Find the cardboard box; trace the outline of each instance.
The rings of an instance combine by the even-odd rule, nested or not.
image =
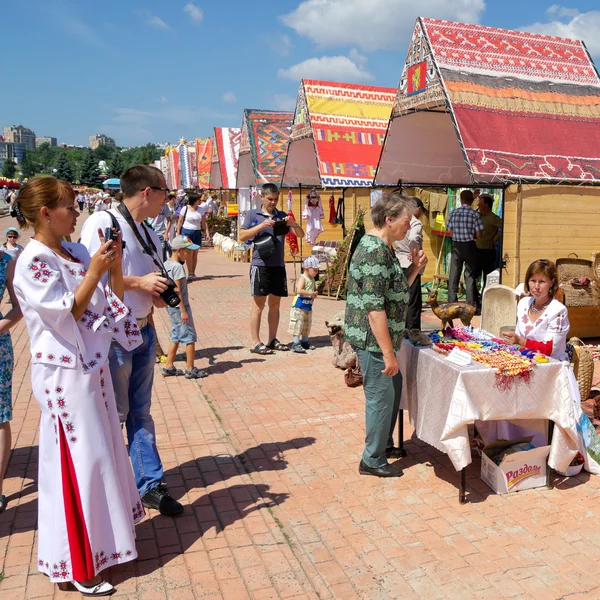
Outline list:
[[[532,436],[508,441],[496,441],[485,446],[482,451],[481,478],[496,494],[504,494],[544,486],[546,482],[546,464],[550,449],[550,445],[537,447],[527,451],[516,452],[505,456],[499,466],[489,457],[496,455],[513,444],[531,442]]]

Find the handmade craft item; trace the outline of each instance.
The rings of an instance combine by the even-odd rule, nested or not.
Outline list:
[[[431,307],[433,312],[442,322],[443,329],[448,325],[453,328],[453,319],[460,319],[464,326],[469,326],[475,313],[475,307],[463,302],[459,302],[437,303],[438,290],[432,290],[428,296],[428,302]]]

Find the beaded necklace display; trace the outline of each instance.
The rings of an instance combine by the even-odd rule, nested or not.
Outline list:
[[[503,391],[509,390],[517,379],[529,384],[534,364],[548,362],[547,357],[537,355],[531,350],[515,345],[508,345],[503,341],[482,330],[466,327],[452,328],[448,327],[446,330],[429,334],[433,344],[433,350],[443,355],[447,355],[455,348],[469,352],[473,360],[488,367],[495,369],[496,381],[494,386]]]

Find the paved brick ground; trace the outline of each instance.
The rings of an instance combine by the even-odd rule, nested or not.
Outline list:
[[[165,380],[157,374],[153,404],[161,454],[171,491],[186,505],[183,517],[168,519],[153,512],[138,527],[139,561],[109,570],[108,577],[118,588],[117,597],[148,600],[161,598],[290,599],[380,599],[427,600],[600,598],[598,518],[600,514],[600,480],[584,475],[560,482],[554,490],[539,489],[506,496],[493,496],[479,478],[479,463],[475,460],[468,473],[469,504],[457,505],[458,477],[446,457],[414,438],[408,440],[404,477],[385,481],[357,475],[364,434],[363,393],[344,387],[342,372],[333,368],[324,322],[344,305],[321,297],[315,304],[314,337],[318,349],[305,356],[286,353],[261,358],[248,353],[248,264],[232,263],[208,248],[201,250],[199,280],[189,285],[199,333],[198,365],[209,370],[210,377],[198,383],[174,378]],[[36,492],[38,407],[31,395],[27,335],[21,324],[12,333],[17,360],[14,378],[14,449],[5,484],[10,506],[0,517],[0,599],[69,598],[36,572]],[[158,334],[165,348],[168,341],[168,325],[164,311],[158,313]],[[282,311],[280,338],[287,341],[288,299]]]

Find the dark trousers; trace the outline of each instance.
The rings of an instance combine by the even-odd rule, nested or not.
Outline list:
[[[478,249],[478,267],[476,279],[478,282],[483,273],[483,281],[481,293],[482,298],[485,288],[487,275],[496,269],[496,249]],[[477,306],[481,307],[481,299],[479,297]]]
[[[478,296],[476,284],[476,277],[478,268],[477,249],[475,241],[465,242],[457,242],[453,241],[452,245],[448,292],[448,302],[456,302],[458,299],[458,289],[463,268],[465,266],[465,275],[466,299],[467,303],[476,306]]]
[[[419,274],[415,279],[411,286],[410,286],[406,320],[406,329],[421,329],[422,296],[421,287],[421,275]]]
[[[382,353],[357,349],[357,354],[363,377],[363,387],[366,403],[365,417],[366,421],[366,430],[365,447],[362,458],[367,467],[379,468],[387,464],[386,447],[393,447],[393,435],[394,427],[398,417],[402,388],[402,376],[400,370],[394,377],[389,377],[381,372],[385,365]]]

